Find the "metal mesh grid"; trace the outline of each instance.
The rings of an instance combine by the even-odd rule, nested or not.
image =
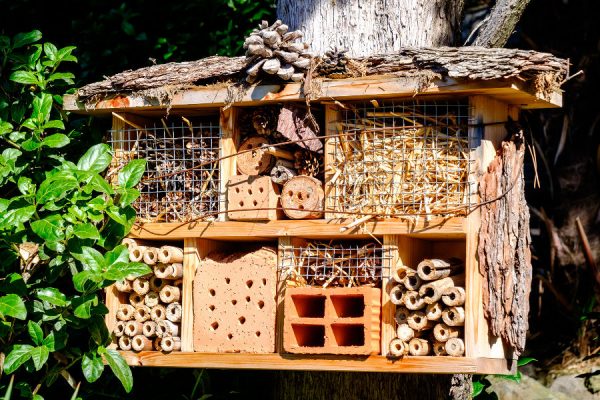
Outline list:
[[[133,205],[141,222],[163,222],[186,221],[201,219],[214,219],[219,209],[219,141],[221,134],[218,118],[205,118],[193,125],[171,123],[170,125],[145,127],[141,129],[110,130],[109,141],[114,151],[113,167],[118,168],[132,159],[143,158],[147,160],[146,172],[137,188],[141,193],[139,198]]]
[[[356,103],[342,112],[342,120],[338,127],[339,136],[334,137],[329,154],[332,160],[330,188],[327,194],[328,211],[358,213],[379,213],[388,217],[409,215],[464,214],[469,203],[470,193],[468,178],[473,160],[470,155],[471,142],[469,136],[469,99],[439,101],[397,101]]]
[[[283,252],[283,256],[280,262],[280,270],[282,278],[301,286],[318,286],[322,287],[335,286],[349,287],[366,285],[379,286],[383,276],[389,276],[391,255],[380,245],[373,241],[333,241],[325,242],[312,240],[301,246],[286,247]]]

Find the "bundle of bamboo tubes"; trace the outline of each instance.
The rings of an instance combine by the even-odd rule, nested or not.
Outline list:
[[[310,241],[304,246],[295,248],[288,254],[284,254],[284,258],[289,266],[284,268],[283,273],[290,286],[350,287],[361,286],[376,286],[380,283],[384,261],[383,249],[375,243],[336,243],[338,244]]]
[[[359,213],[379,213],[388,217],[418,215],[460,215],[466,213],[462,207],[468,199],[469,144],[465,127],[459,126],[454,115],[447,114],[431,116],[424,113],[424,108],[404,106],[401,111],[390,111],[385,107],[378,111],[355,110],[347,112],[352,116],[338,123],[339,138],[335,138],[332,153],[333,160],[328,168],[331,175],[329,197],[332,211]]]
[[[154,350],[167,352],[179,351],[181,347],[180,328],[182,313],[181,299],[182,295],[183,259],[183,249],[171,246],[154,247],[143,245],[132,239],[124,239],[122,243],[128,246],[130,261],[142,262],[150,266],[154,272],[146,276],[123,280],[115,283],[117,290],[128,296],[128,302],[119,305],[116,315],[117,320],[113,331],[113,335],[121,350],[145,351]]]
[[[396,329],[396,337],[390,343],[389,351],[390,355],[399,357],[405,355],[423,356],[432,354],[438,356],[463,356],[465,351],[463,330],[465,314],[464,263],[457,259],[426,259],[418,264],[416,270],[404,266],[395,270],[392,275],[395,283],[391,288],[389,294],[390,300],[396,307],[395,320],[397,324]]]

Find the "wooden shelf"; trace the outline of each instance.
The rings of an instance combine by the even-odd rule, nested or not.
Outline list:
[[[202,353],[186,352],[175,352],[167,354],[155,351],[135,353],[121,351],[130,366],[160,367],[210,368],[227,369],[259,369],[294,370],[364,372],[428,373],[455,374],[453,373],[512,374],[516,373],[516,360],[510,360],[487,358],[448,357],[422,356],[407,356],[401,359],[392,360],[382,356],[355,356],[333,355],[322,356],[283,354]]]

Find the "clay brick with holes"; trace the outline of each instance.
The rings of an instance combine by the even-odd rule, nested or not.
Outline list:
[[[277,255],[275,249],[264,247],[250,251],[234,253],[213,252],[202,260],[195,276],[193,293],[194,313],[194,350],[200,352],[230,352],[271,353],[275,351],[276,276]]]
[[[381,290],[377,288],[366,287],[344,288],[331,288],[327,289],[308,287],[300,288],[287,288],[285,293],[284,336],[283,342],[284,350],[290,353],[311,354],[332,354],[367,355],[380,353],[380,318]]]
[[[231,177],[227,186],[228,219],[233,220],[275,220],[281,217],[283,213],[278,209],[279,201],[279,186],[272,182],[270,176],[259,176],[239,175]]]

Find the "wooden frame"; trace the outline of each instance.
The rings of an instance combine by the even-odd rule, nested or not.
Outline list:
[[[490,336],[483,312],[481,275],[477,258],[477,251],[480,217],[478,208],[465,217],[420,219],[416,222],[396,219],[372,220],[353,230],[340,230],[351,221],[331,212],[327,203],[325,220],[280,220],[261,222],[228,221],[224,212],[215,222],[165,223],[150,223],[134,226],[130,237],[157,242],[178,240],[184,242],[184,261],[182,339],[182,351],[169,354],[157,352],[123,352],[128,363],[135,366],[350,371],[433,373],[477,373],[510,374],[516,372],[516,361],[500,339]],[[279,277],[277,289],[276,333],[275,354],[261,354],[193,353],[193,282],[195,272],[208,252],[222,247],[224,241],[277,241],[279,264],[286,249],[299,243],[304,239],[363,239],[373,236],[383,237],[384,249],[390,257],[389,269],[399,265],[414,265],[425,255],[460,255],[465,261],[467,300],[465,306],[465,357],[405,357],[393,360],[386,357],[388,344],[394,336],[394,307],[389,300],[387,276],[382,282],[381,339],[382,356],[337,356],[293,355],[283,353],[283,301],[286,285]],[[513,83],[490,82],[485,85],[449,81],[445,83],[438,82],[424,91],[429,94],[477,94],[470,97],[471,120],[477,123],[500,122],[510,116],[516,119],[519,108],[508,103],[524,105],[530,108],[560,105],[560,98],[541,99]],[[415,94],[409,80],[372,78],[325,82],[323,100],[327,134],[334,134],[338,131],[339,109],[332,99],[369,99],[373,96],[396,98]],[[474,185],[492,159],[505,134],[504,127],[500,124],[470,127],[470,137],[477,139],[473,155],[477,163],[469,179]],[[175,95],[171,104],[177,112],[193,107],[213,107],[224,105],[223,89],[204,88],[185,91]],[[277,101],[301,99],[300,87],[294,83],[284,87],[264,86],[255,88],[238,105],[255,105]],[[233,155],[237,147],[238,129],[237,124],[238,108],[234,106],[220,110],[222,134],[220,156]],[[163,106],[130,96],[126,107],[121,103],[99,102],[94,109],[100,113],[116,109],[139,110],[158,109]],[[235,156],[220,161],[220,204],[226,206],[226,184],[229,177],[236,174]],[[106,304],[109,310],[105,320],[110,331],[113,327],[120,296],[112,286],[106,290]],[[325,139],[325,166],[329,165],[331,141]],[[331,174],[325,169],[325,191],[330,190]],[[123,121],[113,117],[113,129],[123,128]],[[479,200],[475,193],[470,202],[475,205]],[[67,108],[76,109],[76,104],[67,102]]]

